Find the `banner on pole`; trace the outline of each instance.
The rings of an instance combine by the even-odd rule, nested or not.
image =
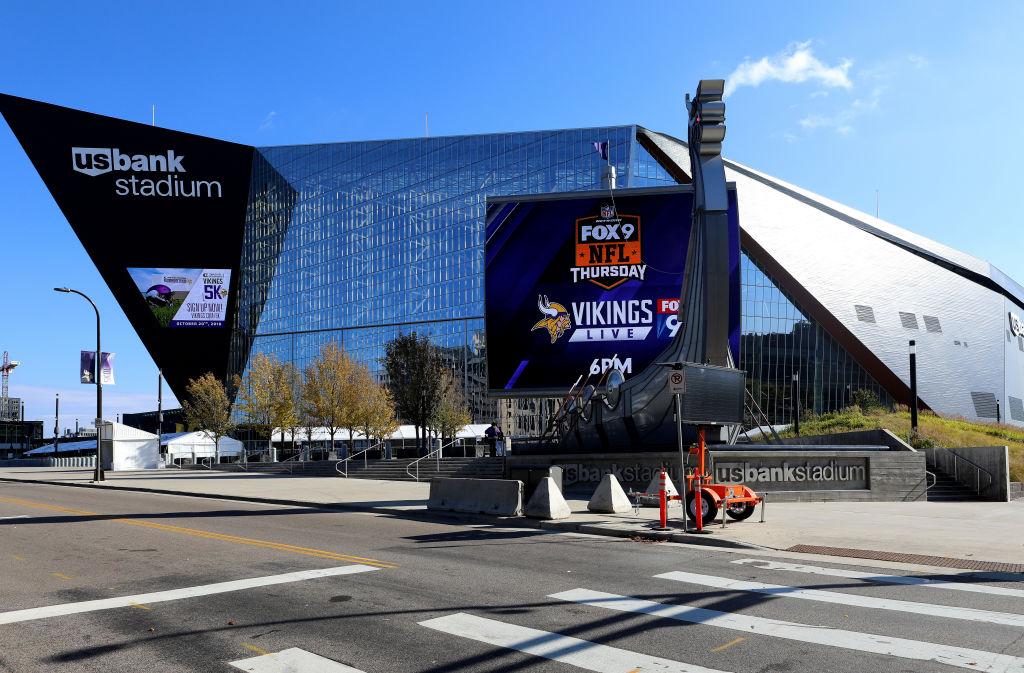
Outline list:
[[[82,384],[95,384],[94,374],[95,370],[95,351],[87,351],[83,350],[81,353],[80,376]],[[114,379],[112,363],[115,354],[104,352],[102,355],[101,379],[103,385],[114,385]]]

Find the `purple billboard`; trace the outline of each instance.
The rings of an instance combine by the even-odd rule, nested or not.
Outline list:
[[[595,192],[554,198],[546,196],[489,199],[486,230],[485,307],[487,342],[488,386],[492,394],[507,396],[564,394],[580,376],[595,384],[606,369],[619,368],[628,379],[656,361],[679,330],[678,309],[690,231],[693,194],[689,186],[615,192]],[[731,261],[730,342],[735,357],[739,338],[739,254]],[[737,251],[739,233],[734,190],[730,190],[729,228]]]

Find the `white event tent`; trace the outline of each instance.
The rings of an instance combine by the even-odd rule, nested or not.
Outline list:
[[[204,432],[200,431],[164,434],[162,438],[162,452],[166,452],[169,460],[184,458],[190,458],[194,461],[200,458],[214,457],[216,453],[216,442]],[[243,442],[229,437],[221,437],[219,444],[221,457],[236,457],[243,451]]]

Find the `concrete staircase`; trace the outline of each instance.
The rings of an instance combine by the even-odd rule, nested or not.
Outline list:
[[[976,494],[973,489],[964,486],[932,465],[927,469],[936,476],[936,484],[927,490],[927,501],[934,502],[952,502],[985,501],[985,497]]]
[[[419,461],[419,481],[428,481],[434,477],[483,478],[503,479],[504,462],[502,457],[482,458],[442,458],[437,462],[433,457]],[[244,467],[236,463],[214,465],[214,469],[233,472],[246,471],[250,473],[275,474],[290,474],[294,476],[343,477],[335,468],[339,460],[323,461],[264,463],[250,462]],[[348,478],[404,481],[414,481],[406,471],[415,459],[371,460],[364,464],[360,457],[348,463]],[[417,473],[414,466],[412,472]]]

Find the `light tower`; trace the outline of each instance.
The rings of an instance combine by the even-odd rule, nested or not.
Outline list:
[[[2,372],[2,394],[0,394],[0,420],[8,421],[13,420],[18,420],[18,415],[16,411],[12,412],[9,397],[9,374],[21,363],[18,361],[10,361],[8,351],[4,351],[2,365],[0,372]]]

